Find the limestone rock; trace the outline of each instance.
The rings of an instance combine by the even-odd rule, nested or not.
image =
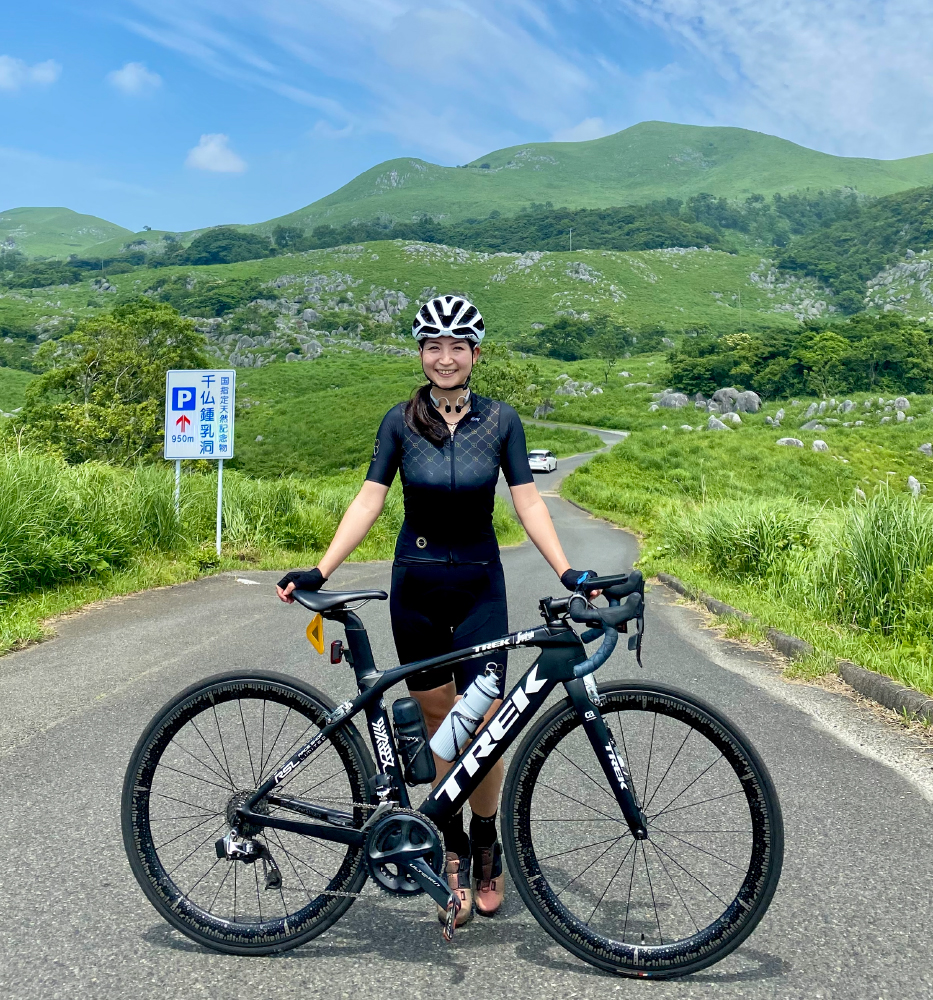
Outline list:
[[[800,429],[806,431],[818,431],[826,429],[823,423],[817,420],[810,420],[802,425]]]
[[[929,457],[933,457],[933,443],[925,443],[920,445],[918,449],[919,452]]]
[[[748,390],[739,394],[734,404],[734,408],[735,412],[755,413],[759,411],[761,404],[761,398],[753,391]]]
[[[660,406],[666,408],[681,408],[686,407],[689,403],[688,397],[682,393],[672,392],[662,396],[658,401]]]
[[[927,488],[912,475],[908,477],[907,484],[909,490],[910,490],[914,497],[919,497]]]
[[[731,428],[729,427],[714,415],[711,415],[706,425],[706,429],[712,431],[731,431]]]
[[[899,409],[896,413],[896,422],[904,422],[906,418],[904,411]]]
[[[805,419],[809,420],[811,418],[816,415],[818,407],[816,403],[811,403],[807,409],[805,413]]]
[[[840,408],[840,412],[844,413],[848,413],[855,409],[856,405],[853,401],[847,399],[841,404]]]
[[[890,423],[892,418],[889,416],[883,416],[880,421],[881,424],[885,424]]]
[[[736,412],[731,412],[722,415],[722,421],[736,426],[741,425],[742,421],[740,415]]]
[[[864,421],[860,420],[858,420],[854,422],[853,426],[857,427],[864,426]]]
[[[893,403],[894,407],[899,411],[907,411],[910,407],[910,403],[908,399],[902,396],[896,398]]]
[[[778,445],[800,448],[804,447],[803,441],[790,437],[785,437],[777,440]]]
[[[685,424],[680,426],[680,429],[684,431],[692,431],[693,429],[691,425]]]
[[[783,407],[777,411],[774,419],[778,422],[782,421],[785,415],[785,411]]]
[[[812,446],[812,450],[815,452],[829,452],[829,447],[825,441],[818,439],[813,441]]]

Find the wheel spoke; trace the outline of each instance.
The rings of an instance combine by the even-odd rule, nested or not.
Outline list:
[[[555,793],[597,813],[600,815],[616,822],[622,822],[622,818],[613,817],[606,813],[548,784],[542,783],[544,787]]]
[[[638,841],[602,795],[614,798],[600,771],[586,770],[587,742],[570,702],[540,721],[512,763],[504,807],[514,811],[507,848],[509,866],[529,889],[523,895],[538,921],[578,956],[601,967],[622,973],[676,975],[706,967],[733,949],[743,932],[759,920],[773,893],[783,848],[780,814],[771,785],[743,737],[718,716],[687,696],[645,685],[624,683],[602,687],[604,719],[648,819],[648,839]],[[745,902],[744,909],[733,902],[737,896]]]
[[[656,815],[666,812],[669,808],[676,801],[688,790],[700,780],[716,766],[724,758],[722,754],[707,767],[695,778],[669,801],[665,807],[659,811]]]

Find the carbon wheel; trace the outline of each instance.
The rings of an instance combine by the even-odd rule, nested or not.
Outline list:
[[[263,954],[290,949],[321,933],[346,911],[368,876],[362,849],[275,829],[239,831],[267,853],[250,863],[218,856],[214,844],[229,832],[236,807],[295,751],[319,732],[334,705],[325,696],[298,680],[274,673],[218,674],[182,692],[158,713],[138,742],[127,769],[122,800],[122,825],[125,847],[133,872],[150,901],[167,921],[195,941],[224,953]],[[276,794],[351,814],[356,828],[365,823],[373,765],[356,729],[351,724],[337,731],[275,789]],[[263,800],[256,811],[307,821],[305,817]],[[266,877],[277,865],[281,879]]]
[[[504,850],[518,891],[538,922],[562,945],[592,965],[627,976],[666,978],[693,973],[724,958],[750,934],[768,908],[779,880],[783,856],[783,824],[778,800],[768,771],[745,737],[709,705],[663,685],[601,684],[602,713],[628,765],[632,782],[648,820],[648,840],[635,841],[605,780],[569,699],[554,707],[527,735],[510,766],[503,797]]]

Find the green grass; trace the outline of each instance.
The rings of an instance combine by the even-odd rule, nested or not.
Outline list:
[[[125,470],[92,463],[71,467],[50,456],[10,451],[0,454],[0,652],[45,634],[42,619],[88,602],[146,587],[176,582],[220,569],[249,566],[275,568],[316,564],[363,479],[359,472],[332,477],[255,480],[233,470],[224,478],[224,550],[219,560],[213,548],[216,477],[193,472],[183,477],[180,516],[176,517],[173,500],[174,478],[168,465]],[[403,517],[401,488],[397,482],[389,493],[384,511],[352,560],[390,559]],[[501,545],[517,544],[525,537],[506,504],[497,501],[493,522]]]
[[[933,462],[916,449],[933,438],[932,397],[912,397],[913,423],[867,426],[805,432],[798,430],[807,401],[791,407],[780,431],[764,426],[763,416],[775,414],[777,403],[769,403],[762,414],[745,416],[743,425],[730,433],[676,430],[681,420],[698,425],[706,420],[693,410],[647,412],[649,388],[595,397],[621,426],[628,418],[637,430],[609,453],[598,456],[564,481],[565,495],[616,522],[637,529],[644,537],[642,565],[648,572],[667,571],[755,616],[760,622],[802,636],[822,654],[845,657],[933,694],[933,506],[928,499],[913,500],[906,488],[910,474],[933,490]],[[805,450],[776,445],[779,436],[797,436],[807,444]],[[817,437],[829,443],[829,452],[812,452],[809,444]],[[867,501],[855,500],[857,488],[867,495]],[[662,420],[675,429],[660,430]]]
[[[30,256],[64,256],[85,251],[90,247],[103,241],[117,239],[124,242],[132,236],[129,230],[94,216],[82,215],[66,208],[36,208],[24,207],[0,211],[0,241],[13,241],[15,248]]]
[[[0,366],[0,411],[9,412],[22,406],[25,400],[25,388],[33,377],[30,373]]]
[[[283,363],[239,371],[237,390],[236,457],[231,464],[255,476],[308,475],[334,472],[368,463],[381,419],[393,404],[408,398],[413,388],[424,381],[415,359],[373,356],[355,352],[349,355],[333,354],[305,363]]]
[[[604,447],[603,441],[596,435],[588,432],[568,428],[548,427],[526,423],[524,426],[527,446],[528,450],[537,449],[548,449],[558,458],[599,450]]]

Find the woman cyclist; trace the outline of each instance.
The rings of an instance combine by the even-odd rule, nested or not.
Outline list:
[[[291,603],[294,588],[317,590],[362,541],[382,511],[386,495],[397,471],[403,482],[405,517],[397,543],[392,573],[390,612],[399,662],[404,664],[499,638],[508,632],[505,583],[492,521],[495,490],[501,468],[506,478],[517,514],[527,534],[567,588],[571,590],[588,575],[571,569],[528,466],[524,432],[516,411],[508,404],[476,395],[469,390],[470,375],[479,355],[485,325],[477,308],[463,297],[445,294],[424,304],[414,318],[412,333],[418,343],[426,382],[409,401],[395,405],[381,422],[365,483],[345,514],[325,555],[313,571],[289,573],[278,585],[278,597]],[[501,850],[496,831],[496,815],[504,768],[500,759],[470,798],[472,817],[468,835],[460,812],[443,827],[448,882],[461,898],[458,926],[470,920],[474,906],[484,916],[497,912],[504,896]],[[498,675],[499,696],[486,715],[487,721],[499,707],[504,693],[506,652],[501,650],[460,664],[421,671],[407,678],[409,690],[420,704],[432,737],[457,699],[476,678],[492,666]],[[439,782],[451,764],[435,756]]]

